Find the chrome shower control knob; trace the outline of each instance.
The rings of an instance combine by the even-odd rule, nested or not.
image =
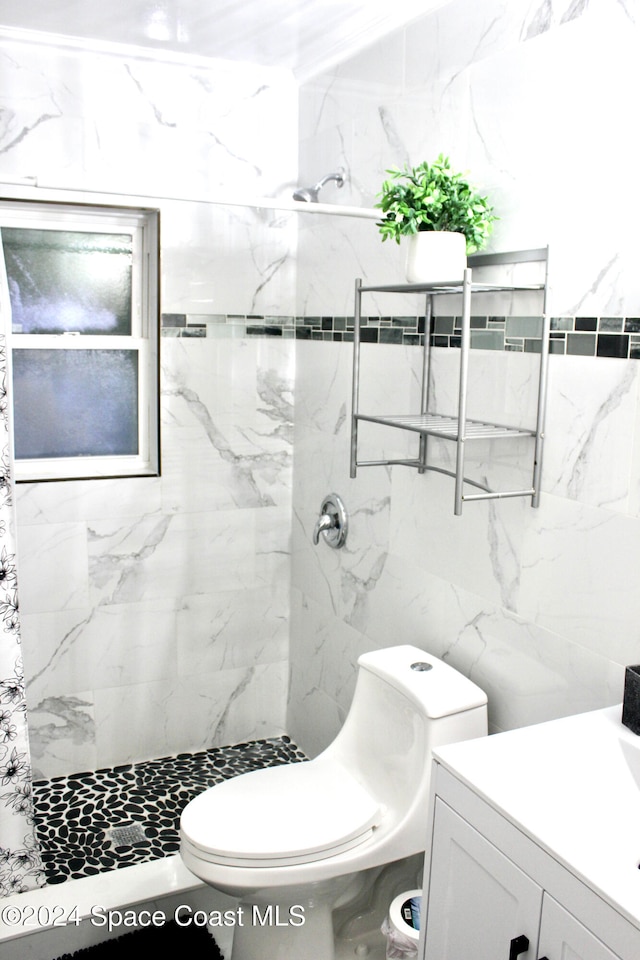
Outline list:
[[[317,546],[321,534],[329,546],[335,549],[342,547],[346,541],[348,526],[347,512],[341,499],[337,494],[329,494],[322,502],[319,518],[316,523],[313,534],[313,543]]]

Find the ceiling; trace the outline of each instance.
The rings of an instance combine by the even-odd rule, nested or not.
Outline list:
[[[141,52],[163,52],[172,56],[215,58],[288,69],[301,81],[343,60],[394,30],[444,4],[447,0],[405,0],[395,4],[386,0],[105,0],[3,0],[0,4],[0,32],[37,41],[41,33],[58,35],[59,41],[86,47],[86,41],[101,48],[111,44],[134,46]]]

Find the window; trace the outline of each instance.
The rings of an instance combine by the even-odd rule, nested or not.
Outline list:
[[[0,304],[11,320],[8,336],[12,382],[14,450],[17,481],[158,474],[159,459],[158,424],[158,257],[159,232],[158,211],[7,201],[0,201]]]

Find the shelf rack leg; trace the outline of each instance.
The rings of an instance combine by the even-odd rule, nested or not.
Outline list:
[[[362,279],[356,279],[355,284],[354,313],[353,367],[352,386],[351,446],[350,457],[350,477],[355,479],[357,471],[357,461],[358,425],[357,418],[359,399],[360,348],[361,304],[361,295]]]
[[[422,360],[421,403],[420,410],[422,415],[426,414],[429,409],[430,367],[431,350],[430,341],[433,310],[433,295],[427,295],[425,309],[425,319],[424,342]],[[426,434],[421,434],[419,444],[419,462],[418,473],[425,474],[427,459],[427,438]]]
[[[548,376],[549,347],[550,335],[550,318],[545,310],[543,321],[543,326],[540,365],[540,372],[536,429],[534,453],[534,461],[532,482],[533,492],[531,503],[532,507],[539,507],[544,442],[545,434],[545,419]]]
[[[537,419],[534,454],[534,462],[532,484],[533,490],[532,507],[539,507],[544,440],[545,434],[545,418],[548,370],[550,319],[546,314],[544,318],[538,404]]]
[[[467,395],[470,330],[471,282],[472,271],[469,267],[464,270],[463,285],[463,296],[461,326],[461,344],[459,382],[458,429],[456,450],[455,491],[454,498],[454,513],[458,516],[462,514],[464,475],[464,469]]]

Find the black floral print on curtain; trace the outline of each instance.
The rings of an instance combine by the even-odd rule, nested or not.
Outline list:
[[[45,879],[35,831],[31,768],[28,738],[24,678],[22,665],[17,573],[15,556],[13,492],[9,436],[9,413],[7,395],[7,365],[5,337],[0,333],[0,896],[6,896],[44,885]]]

